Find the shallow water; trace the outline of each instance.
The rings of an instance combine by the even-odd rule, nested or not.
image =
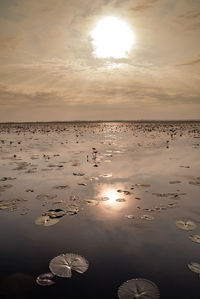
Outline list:
[[[0,124],[0,238],[1,242],[0,251],[1,262],[0,273],[0,298],[117,298],[117,290],[124,281],[135,278],[144,278],[152,281],[159,287],[162,298],[196,299],[200,297],[199,276],[187,267],[192,262],[200,263],[200,244],[194,242],[188,237],[200,234],[200,204],[199,200],[200,182],[200,122],[194,122],[141,122],[98,123],[85,123]],[[88,270],[82,274],[73,271],[71,278],[54,278],[55,284],[47,286],[36,285],[36,279],[40,274],[49,272],[49,261],[61,253],[75,253],[86,258],[90,264]],[[36,225],[35,220],[50,209],[61,209],[67,213],[51,226]],[[197,225],[193,231],[182,230],[176,226],[176,220],[191,221]]]

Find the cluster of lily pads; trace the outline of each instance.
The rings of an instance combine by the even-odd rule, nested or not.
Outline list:
[[[86,258],[76,254],[70,253],[62,254],[55,257],[51,260],[49,264],[49,268],[51,272],[44,273],[38,276],[36,280],[37,284],[41,286],[49,286],[55,284],[55,281],[52,279],[56,276],[63,278],[72,278],[72,270],[82,274],[87,271],[89,267],[89,263]],[[119,287],[118,291],[118,295],[119,299],[131,299],[136,298],[147,299],[157,299],[161,296],[158,287],[152,281],[144,279],[132,279],[125,282]]]
[[[177,220],[176,222],[176,226],[182,230],[191,231],[197,228],[197,226],[193,221],[189,220],[186,221],[182,220]],[[188,268],[195,273],[197,273],[200,277],[200,264],[195,262],[191,262],[193,263],[188,264]],[[200,235],[196,234],[197,235],[190,235],[189,238],[192,241],[196,243],[200,244]]]

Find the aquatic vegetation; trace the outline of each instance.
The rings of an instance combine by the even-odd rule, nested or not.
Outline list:
[[[118,292],[118,297],[121,299],[131,299],[135,298],[148,299],[157,299],[160,297],[160,293],[158,287],[152,281],[144,279],[132,279],[125,282],[119,287]]]
[[[38,225],[51,226],[56,224],[61,220],[56,218],[51,218],[48,216],[40,216],[42,217],[38,217],[35,221],[35,224]]]
[[[200,245],[200,235],[191,235],[193,236],[189,236],[189,239],[196,243],[199,243]]]
[[[89,266],[89,264],[87,260],[83,257],[79,255],[71,253],[65,253],[67,254],[62,254],[58,256],[57,256],[50,261],[49,267],[51,272],[56,275],[60,277],[63,277],[68,278],[72,276],[72,270],[73,270],[79,273],[83,273],[86,272]]]
[[[134,215],[126,215],[125,217],[129,219],[135,219],[137,217]]]
[[[126,202],[126,199],[124,198],[118,198],[117,197],[116,202]]]
[[[89,200],[85,200],[82,202],[88,205],[95,206],[99,204],[100,203],[96,200],[90,199],[92,200],[88,199]]]
[[[149,215],[142,215],[141,218],[143,220],[154,220],[154,217]]]
[[[140,187],[151,187],[151,185],[149,184],[135,184],[135,186]]]
[[[65,214],[66,216],[66,212],[64,210],[60,209],[51,209],[46,212],[41,215],[44,216],[49,216],[51,218],[60,218],[64,216]]]
[[[75,205],[69,205],[66,209],[66,214],[68,215],[72,215],[70,216],[75,215],[79,212],[79,207]]]
[[[56,283],[51,279],[55,276],[55,275],[50,272],[46,273],[44,273],[38,276],[36,280],[37,284],[39,284],[41,286],[48,286]]]
[[[41,200],[46,200],[50,199],[48,200],[54,199],[58,196],[55,194],[54,195],[52,194],[53,195],[47,194],[40,194],[36,196],[36,199]]]
[[[196,186],[200,186],[200,181],[189,181],[189,184]]]
[[[52,188],[57,189],[61,190],[70,188],[69,185],[58,185],[60,186],[55,186]]]
[[[112,174],[101,174],[98,176],[106,178],[112,177]]]
[[[4,184],[6,185],[1,185],[0,188],[0,192],[3,192],[7,189],[13,187],[13,185],[9,184]]]
[[[17,178],[13,177],[2,177],[0,180],[1,181],[14,180]]]
[[[188,220],[189,221],[177,220],[176,222],[176,226],[181,229],[186,230],[188,231],[193,230],[196,228],[196,224],[192,221]]]
[[[193,262],[189,264],[188,263],[188,268],[193,272],[198,273],[196,274],[200,274],[200,264],[198,263]]]
[[[107,197],[101,197],[97,199],[100,201],[107,201],[111,198]]]
[[[0,210],[11,211],[13,211],[17,209],[19,204],[23,202],[24,202],[28,201],[22,198],[13,198],[15,199],[5,200],[0,200]]]
[[[74,171],[73,175],[76,176],[84,176],[86,174],[82,172],[75,173]]]

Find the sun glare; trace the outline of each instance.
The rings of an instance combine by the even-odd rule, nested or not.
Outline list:
[[[97,57],[102,58],[114,58],[118,59],[122,58],[126,58],[131,48],[135,41],[135,37],[134,34],[126,22],[118,18],[110,16],[112,17],[106,17],[99,21],[94,29],[91,33],[92,41],[94,48],[94,53]]]

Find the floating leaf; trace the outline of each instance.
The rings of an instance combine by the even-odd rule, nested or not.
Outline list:
[[[102,201],[107,201],[111,198],[107,197],[101,197],[97,200]]]
[[[40,216],[42,217],[38,217],[35,221],[35,224],[39,225],[50,226],[51,226],[58,223],[59,221],[60,220],[55,218],[51,218],[48,216]]]
[[[76,215],[79,211],[79,207],[75,205],[71,205],[67,207],[66,214],[69,215]]]
[[[41,285],[42,286],[48,286],[56,283],[53,281],[52,280],[52,279],[54,276],[55,275],[50,272],[47,273],[44,273],[38,276],[36,280],[37,284]]]
[[[61,209],[51,209],[46,212],[41,215],[44,216],[49,216],[51,218],[60,218],[64,216],[65,214],[66,216],[66,212]]]
[[[54,258],[50,261],[49,267],[52,273],[60,277],[68,277],[68,278],[72,276],[71,270],[73,270],[79,273],[83,273],[88,270],[89,265],[88,261],[83,257],[79,255],[70,253],[66,253],[68,254],[62,254]]]
[[[196,224],[193,222],[189,220],[187,221],[179,220],[177,221],[176,222],[176,226],[181,229],[186,230],[192,230],[196,228]]]
[[[198,274],[200,274],[200,264],[199,263],[195,263],[193,262],[189,264],[188,263],[188,268],[192,271]]]
[[[122,198],[118,198],[117,197],[116,202],[126,202],[126,199]]]
[[[89,199],[87,200],[82,201],[86,204],[93,206],[97,205],[100,203],[96,200],[94,200],[90,199],[92,200]]]
[[[160,297],[160,293],[158,287],[151,281],[144,279],[132,279],[124,283],[119,287],[118,292],[118,297],[121,299],[131,299],[135,298],[148,299],[156,299]]]
[[[137,217],[134,215],[126,215],[125,217],[129,219],[135,219]]]
[[[69,185],[58,185],[60,186],[55,186],[52,188],[56,189],[61,190],[65,189],[70,188]]]
[[[57,197],[57,195],[42,194],[40,194],[36,196],[36,199],[41,200],[53,199]]]
[[[152,220],[155,218],[153,216],[147,215],[142,215],[141,218],[143,220]]]
[[[151,185],[149,184],[135,184],[135,186],[140,187],[151,187]]]
[[[196,186],[200,186],[200,181],[189,181],[189,184]]]
[[[196,243],[199,243],[200,245],[200,235],[191,235],[193,236],[189,236],[189,239]]]

